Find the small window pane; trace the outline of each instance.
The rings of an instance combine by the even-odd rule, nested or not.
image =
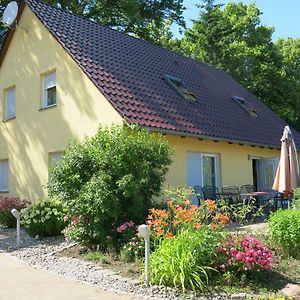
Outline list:
[[[9,191],[8,190],[8,160],[3,160],[1,161],[0,162],[0,191],[5,192]]]
[[[5,119],[15,118],[15,88],[10,88],[12,89],[7,90],[6,95],[5,113]]]
[[[56,74],[55,72],[44,76],[44,90],[43,95],[44,93],[44,107],[46,107],[57,104],[56,103]]]

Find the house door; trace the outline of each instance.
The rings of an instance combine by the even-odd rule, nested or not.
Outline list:
[[[272,188],[277,169],[278,164],[278,160],[279,161],[277,157],[273,158],[266,158],[256,159],[256,167],[257,179],[256,177],[257,189],[260,191],[270,191]]]

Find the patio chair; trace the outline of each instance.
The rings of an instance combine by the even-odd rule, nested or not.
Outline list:
[[[240,191],[238,187],[237,186],[227,185],[222,187],[222,193],[227,196],[230,205],[231,204],[238,203],[240,199]]]
[[[194,186],[194,192],[198,201],[198,206],[200,206],[201,201],[204,200],[204,194],[203,190],[201,186]]]
[[[204,196],[204,200],[205,199],[220,200],[220,196],[218,188],[216,186],[212,186],[208,185],[202,188]]]
[[[241,194],[245,193],[249,193],[257,191],[256,190],[255,186],[250,184],[244,184],[246,185],[242,185],[240,188],[240,192]]]

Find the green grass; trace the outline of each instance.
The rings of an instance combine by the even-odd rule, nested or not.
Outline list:
[[[101,252],[98,252],[90,251],[83,254],[82,255],[84,259],[96,262],[101,262],[99,263],[107,265],[111,263],[111,257],[108,255]]]

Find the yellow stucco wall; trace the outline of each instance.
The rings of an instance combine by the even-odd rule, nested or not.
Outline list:
[[[176,186],[179,185],[188,185],[188,171],[187,158],[188,152],[199,152],[219,155],[220,186],[227,185],[233,185],[240,186],[244,184],[253,184],[252,165],[251,157],[268,158],[280,156],[280,151],[276,149],[254,147],[246,145],[232,144],[225,142],[216,142],[208,140],[199,140],[196,138],[183,137],[167,135],[167,138],[172,148],[174,149],[173,162],[170,168],[166,179],[166,183]]]
[[[93,135],[100,125],[122,124],[122,119],[105,98],[46,29],[28,7],[25,7],[7,53],[0,69],[0,118],[3,119],[3,112],[4,90],[9,87],[15,85],[16,89],[16,118],[5,122],[0,122],[0,159],[9,159],[9,194],[13,196],[20,196],[33,201],[39,197],[46,194],[46,189],[42,187],[47,184],[48,176],[49,153],[64,150],[72,137],[82,139],[85,135]],[[57,94],[57,107],[41,110],[42,86],[42,74],[51,70],[56,70]],[[28,28],[27,32],[22,28]]]

